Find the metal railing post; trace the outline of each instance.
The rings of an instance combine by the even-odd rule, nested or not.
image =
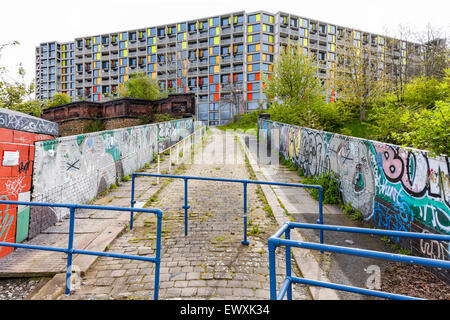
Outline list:
[[[72,266],[73,244],[74,239],[74,235],[75,213],[75,206],[74,208],[73,206],[69,208],[70,212],[69,236],[68,242],[67,257],[66,281],[66,285],[65,294],[69,295],[71,291],[71,286]]]
[[[188,204],[188,178],[185,178],[184,181],[185,194],[184,201],[184,206],[183,206],[185,213],[185,236],[189,235],[188,234],[188,210],[190,207]]]
[[[319,218],[317,222],[322,225],[323,225],[323,189],[320,185],[318,189],[319,191]],[[322,244],[324,243],[323,230],[320,230],[320,244]],[[323,254],[325,252],[321,251],[319,251]]]
[[[162,216],[162,212],[158,212],[157,215],[157,235],[156,239],[155,266],[155,273],[154,294],[154,300],[158,300],[159,287],[160,273],[161,251],[161,240]]]
[[[134,208],[134,205],[136,201],[134,200],[135,190],[135,175],[133,172],[132,177],[131,195],[131,204],[130,202],[131,208]],[[134,216],[134,212],[132,211],[130,211],[130,230],[134,229],[133,228]]]
[[[273,242],[270,238],[268,243],[269,259],[269,269],[270,289],[270,299],[272,300],[276,300],[276,290],[277,292],[276,285],[276,270],[275,257],[275,253],[276,247]]]
[[[292,273],[291,262],[291,249],[289,245],[286,245],[285,249],[285,253],[286,257],[285,256],[286,264],[286,277],[291,277]],[[288,300],[292,300],[292,283],[289,283],[289,285],[287,289],[287,298]],[[290,228],[287,228],[285,232],[285,238],[286,240],[290,240]]]
[[[171,173],[172,159],[172,148],[169,149],[170,154],[169,165],[168,172]]]
[[[160,155],[158,152],[157,167],[157,173],[159,176],[160,172]],[[160,179],[161,178],[157,177],[157,183],[159,186]]]
[[[249,245],[249,241],[247,239],[247,182],[243,182],[244,196],[243,208],[244,212],[244,239],[241,243],[244,245]]]

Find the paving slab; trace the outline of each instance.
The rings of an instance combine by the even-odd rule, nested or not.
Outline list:
[[[116,212],[108,210],[98,210],[78,209],[76,213],[74,232],[74,248],[82,250],[102,251],[128,226],[130,214],[125,212]],[[67,257],[65,253],[38,250],[16,249],[13,252],[0,260],[0,278],[21,277],[51,277],[59,273],[66,271]],[[48,228],[31,240],[22,242],[24,244],[63,248],[67,248],[68,242],[69,219],[64,219],[55,225]],[[91,205],[126,207],[130,207],[131,182],[124,182],[115,189],[110,190],[108,194],[97,198]],[[97,256],[74,255],[74,266],[78,263],[83,274],[95,262]],[[148,184],[142,184],[138,190],[142,193],[147,192],[149,188],[154,194],[158,189]],[[149,169],[147,173],[155,173],[157,169]],[[165,169],[168,165],[161,164],[161,169]],[[142,207],[143,203],[138,203],[136,207]]]

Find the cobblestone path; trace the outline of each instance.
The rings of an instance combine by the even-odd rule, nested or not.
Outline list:
[[[279,228],[269,211],[264,209],[265,204],[257,185],[248,185],[248,234],[249,246],[242,245],[243,233],[243,184],[221,182],[189,181],[189,236],[184,236],[184,212],[182,208],[184,199],[184,181],[179,179],[167,180],[161,179],[160,183],[163,187],[157,195],[148,200],[148,208],[159,208],[163,211],[162,242],[159,299],[199,299],[262,300],[269,299],[269,270],[267,241]],[[154,277],[154,263],[101,257],[81,279],[79,286],[71,296],[61,296],[60,299],[153,299]],[[193,176],[227,178],[234,179],[254,179],[246,163],[244,154],[237,139],[216,129],[211,129],[202,149],[197,152],[197,161],[177,168],[174,173]],[[156,217],[141,214],[136,217],[134,230],[125,232],[114,241],[109,248],[109,252],[154,256],[156,225]],[[283,250],[277,249],[278,290],[280,288],[284,269]],[[305,287],[296,284],[293,296],[294,300],[311,299]],[[144,178],[138,179],[136,183],[155,183]],[[298,274],[298,269],[294,266],[293,271]],[[198,161],[200,155],[203,161]]]

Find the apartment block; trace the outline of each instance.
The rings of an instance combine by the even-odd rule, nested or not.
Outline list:
[[[81,37],[65,43],[54,42],[42,43],[36,50],[36,98],[41,99],[52,98],[55,93],[60,92],[67,94],[75,100],[104,101],[116,96],[133,72],[142,71],[158,82],[162,90],[175,93],[196,93],[196,118],[208,125],[223,125],[236,114],[252,111],[264,106],[264,80],[272,76],[275,57],[289,42],[300,46],[304,53],[315,57],[319,67],[319,76],[328,89],[328,100],[335,100],[333,84],[340,48],[345,48],[347,39],[351,39],[350,45],[361,48],[370,48],[371,62],[374,66],[374,71],[387,70],[394,75],[407,65],[407,50],[421,50],[416,45],[412,49],[406,42],[291,14],[280,12],[274,14],[263,11],[249,13],[245,11],[133,30]]]

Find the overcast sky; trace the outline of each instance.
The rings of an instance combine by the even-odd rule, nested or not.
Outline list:
[[[450,31],[450,0],[375,0],[371,1],[359,0],[231,0],[160,0],[156,1],[132,0],[37,0],[33,1],[14,0],[1,2],[0,37],[0,45],[15,40],[19,41],[20,45],[3,50],[0,65],[10,69],[12,77],[18,65],[22,63],[27,73],[27,81],[33,81],[35,70],[35,47],[45,41],[73,41],[75,37],[86,36],[147,27],[223,14],[244,10],[248,12],[263,10],[275,13],[281,11],[374,33],[394,35],[400,25],[408,26],[417,31],[424,30],[428,23],[440,29],[448,35]]]

